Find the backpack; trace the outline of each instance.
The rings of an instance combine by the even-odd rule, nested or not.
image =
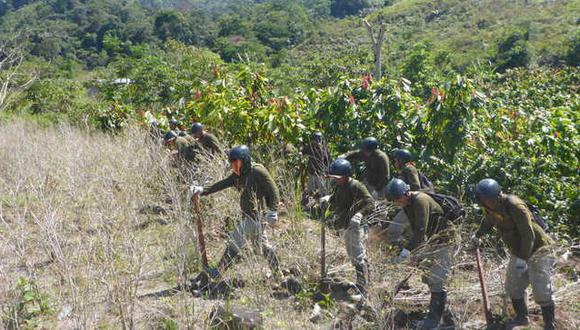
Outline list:
[[[421,189],[425,189],[427,188],[432,191],[434,191],[434,186],[432,182],[431,182],[423,172],[419,172],[419,176],[420,184]]]
[[[540,214],[540,210],[538,206],[532,204],[526,203],[527,206],[532,216],[533,221],[537,223],[544,231],[548,231],[549,227],[545,218]]]
[[[444,213],[443,218],[449,222],[456,223],[460,221],[465,215],[465,211],[460,201],[456,198],[452,196],[431,192],[426,192],[436,203],[440,205]]]

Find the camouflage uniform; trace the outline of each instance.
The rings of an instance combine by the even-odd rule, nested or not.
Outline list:
[[[340,230],[341,236],[344,240],[347,252],[351,262],[355,268],[357,275],[357,287],[364,295],[368,282],[368,266],[367,255],[365,246],[366,234],[363,221],[364,217],[369,215],[374,210],[374,202],[371,195],[363,184],[354,179],[349,179],[348,183],[336,186],[329,200],[331,210],[335,213],[334,228]]]
[[[409,239],[410,232],[409,231],[409,221],[404,211],[400,210],[393,219],[387,230],[387,242],[392,245],[400,245],[403,240]],[[410,191],[431,191],[433,187],[424,187],[421,183],[419,172],[413,164],[407,162],[401,169],[401,180],[405,181],[410,187]]]
[[[327,146],[321,143],[309,143],[303,148],[302,153],[308,157],[307,169],[308,178],[306,190],[306,194],[313,195],[317,193],[321,196],[327,194],[327,185],[324,177],[328,169],[330,162],[330,156]]]
[[[389,158],[385,153],[379,150],[374,150],[370,151],[370,156],[367,157],[362,150],[349,152],[345,156],[350,162],[359,161],[364,161],[365,165],[365,169],[363,182],[371,194],[376,199],[380,199],[384,198],[384,191],[387,181],[390,177]]]
[[[279,195],[278,190],[267,169],[262,164],[254,164],[249,166],[244,166],[241,175],[232,174],[226,178],[205,189],[202,195],[208,195],[230,187],[234,187],[241,192],[240,201],[240,205],[242,213],[242,219],[237,225],[234,231],[230,235],[230,239],[220,263],[220,267],[224,270],[229,267],[245,245],[249,241],[262,252],[268,261],[271,269],[277,272],[279,265],[274,247],[270,243],[264,229],[265,225],[262,214],[265,210],[274,211],[278,211]]]
[[[534,299],[538,305],[545,307],[554,305],[552,296],[553,290],[551,279],[553,275],[553,270],[555,259],[551,246],[553,242],[550,238],[534,220],[525,202],[513,195],[499,196],[495,210],[487,210],[486,217],[476,235],[481,236],[489,231],[492,226],[497,228],[501,235],[511,254],[506,277],[505,288],[511,299],[526,299],[526,289],[531,283]],[[518,259],[524,260],[528,267],[518,268]]]

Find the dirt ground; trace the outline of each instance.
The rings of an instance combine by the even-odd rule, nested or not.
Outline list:
[[[223,178],[227,171],[223,159],[206,159],[197,164],[197,170],[177,168],[173,158],[162,147],[153,145],[141,132],[131,131],[115,136],[84,132],[65,126],[46,129],[29,129],[24,122],[0,126],[0,278],[0,320],[3,328],[75,329],[79,328],[194,329],[208,328],[212,322],[210,312],[218,305],[227,310],[244,308],[258,312],[266,329],[325,329],[334,328],[387,329],[408,329],[425,314],[429,298],[428,288],[421,281],[421,270],[407,264],[393,265],[390,261],[394,254],[382,240],[378,229],[372,229],[369,242],[371,281],[368,305],[376,312],[375,317],[366,319],[355,312],[353,301],[323,299],[320,315],[315,322],[311,321],[320,269],[319,260],[320,224],[300,210],[294,170],[279,156],[267,164],[279,186],[284,204],[279,226],[267,229],[272,242],[276,245],[282,265],[289,276],[273,276],[261,256],[247,248],[240,263],[225,274],[226,280],[239,279],[244,283],[226,298],[218,299],[205,295],[196,298],[186,290],[171,290],[200,272],[193,211],[187,195],[187,184],[205,184]],[[467,238],[474,221],[469,219],[459,230],[453,270],[448,283],[450,313],[447,318],[458,329],[484,329],[485,324],[474,254]],[[558,261],[554,281],[557,318],[561,329],[580,329],[580,304],[579,257],[570,252],[570,243],[557,246]],[[239,217],[238,192],[231,190],[202,198],[204,225],[210,264],[218,262],[227,240],[227,235]],[[507,260],[502,247],[491,237],[483,249],[485,273],[493,312],[502,319],[513,313],[502,290]],[[355,281],[355,273],[347,259],[343,243],[336,233],[330,231],[327,236],[328,275],[342,281]],[[531,329],[542,329],[540,310],[530,297]],[[302,287],[291,295],[281,283],[290,276]],[[411,272],[409,286],[392,298],[394,287]]]

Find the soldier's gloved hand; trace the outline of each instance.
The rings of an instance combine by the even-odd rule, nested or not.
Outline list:
[[[361,224],[363,217],[364,216],[360,213],[356,213],[351,219],[351,221],[358,224],[359,225]]]
[[[411,254],[411,253],[408,249],[404,248],[403,248],[398,256],[397,256],[393,259],[393,263],[398,264],[403,262],[409,258]]]
[[[190,192],[194,195],[199,195],[203,193],[204,189],[202,186],[197,186],[193,185],[191,186],[190,187]]]
[[[470,241],[473,242],[474,247],[479,248],[481,245],[481,239],[482,238],[478,237],[477,233],[473,233],[470,237]]]
[[[322,210],[323,208],[323,210],[328,208],[329,200],[330,202],[331,195],[325,195],[319,199],[319,205]]]
[[[516,258],[514,263],[514,267],[520,271],[524,272],[527,270],[528,266],[527,262],[524,260],[520,258]]]
[[[276,211],[267,211],[264,216],[266,220],[266,222],[270,225],[275,225],[278,221],[278,215]]]

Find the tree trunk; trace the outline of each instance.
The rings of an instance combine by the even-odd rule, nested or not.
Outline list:
[[[369,35],[371,39],[373,49],[375,64],[374,75],[375,79],[380,80],[382,76],[382,45],[384,38],[385,30],[384,25],[380,24],[378,35],[375,37],[373,26],[365,19],[363,21]]]
[[[15,96],[29,86],[36,78],[36,76],[32,76],[28,81],[17,83],[15,81],[21,65],[24,59],[24,56],[20,48],[12,46],[7,43],[2,43],[0,46],[0,112],[5,108]]]

